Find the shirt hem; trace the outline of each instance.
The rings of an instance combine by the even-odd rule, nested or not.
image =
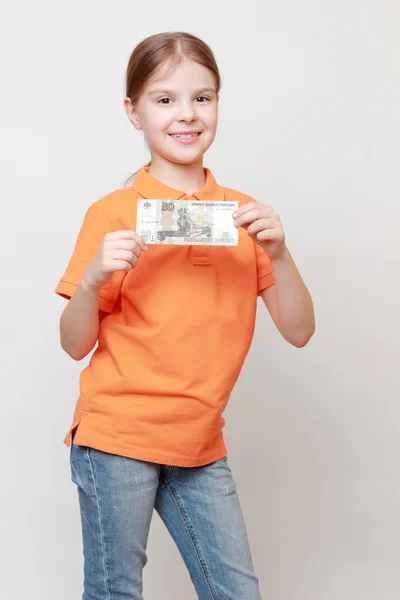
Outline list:
[[[227,450],[224,441],[217,451],[195,458],[183,458],[170,453],[157,452],[153,452],[133,447],[121,449],[119,445],[108,440],[104,442],[96,440],[86,433],[81,433],[78,426],[73,443],[76,445],[87,446],[97,450],[130,458],[164,465],[182,467],[195,467],[209,464],[227,456]],[[71,447],[71,433],[80,423],[82,415],[74,422],[64,439],[64,443],[67,447]]]

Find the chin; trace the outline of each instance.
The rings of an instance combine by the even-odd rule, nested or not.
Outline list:
[[[173,155],[165,153],[166,154],[160,154],[164,159],[175,164],[188,165],[195,163],[201,160],[203,156],[204,152],[195,152],[197,153],[191,156]]]

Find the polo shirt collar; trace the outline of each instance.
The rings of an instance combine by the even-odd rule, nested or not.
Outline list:
[[[148,173],[151,167],[144,167],[139,170],[131,187],[144,198],[157,199],[168,199],[177,200],[186,197],[186,193],[166,185]],[[224,200],[225,198],[223,187],[218,185],[214,177],[208,168],[202,168],[206,177],[206,181],[203,188],[190,196],[200,200]]]

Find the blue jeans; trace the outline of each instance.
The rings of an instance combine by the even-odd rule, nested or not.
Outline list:
[[[142,600],[142,571],[147,561],[146,548],[153,509],[157,511],[178,547],[200,600],[261,600],[258,581],[254,572],[246,530],[235,484],[226,457],[201,467],[179,467],[157,464],[124,457],[71,443],[70,455],[71,479],[77,485],[82,524],[84,564],[84,592],[81,600]]]

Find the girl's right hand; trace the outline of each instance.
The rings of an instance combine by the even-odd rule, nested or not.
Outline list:
[[[148,249],[143,239],[135,232],[131,230],[109,232],[105,235],[99,248],[92,260],[86,269],[83,276],[85,282],[89,287],[100,288],[108,282],[115,271],[129,271],[137,266],[138,260],[142,252]]]

